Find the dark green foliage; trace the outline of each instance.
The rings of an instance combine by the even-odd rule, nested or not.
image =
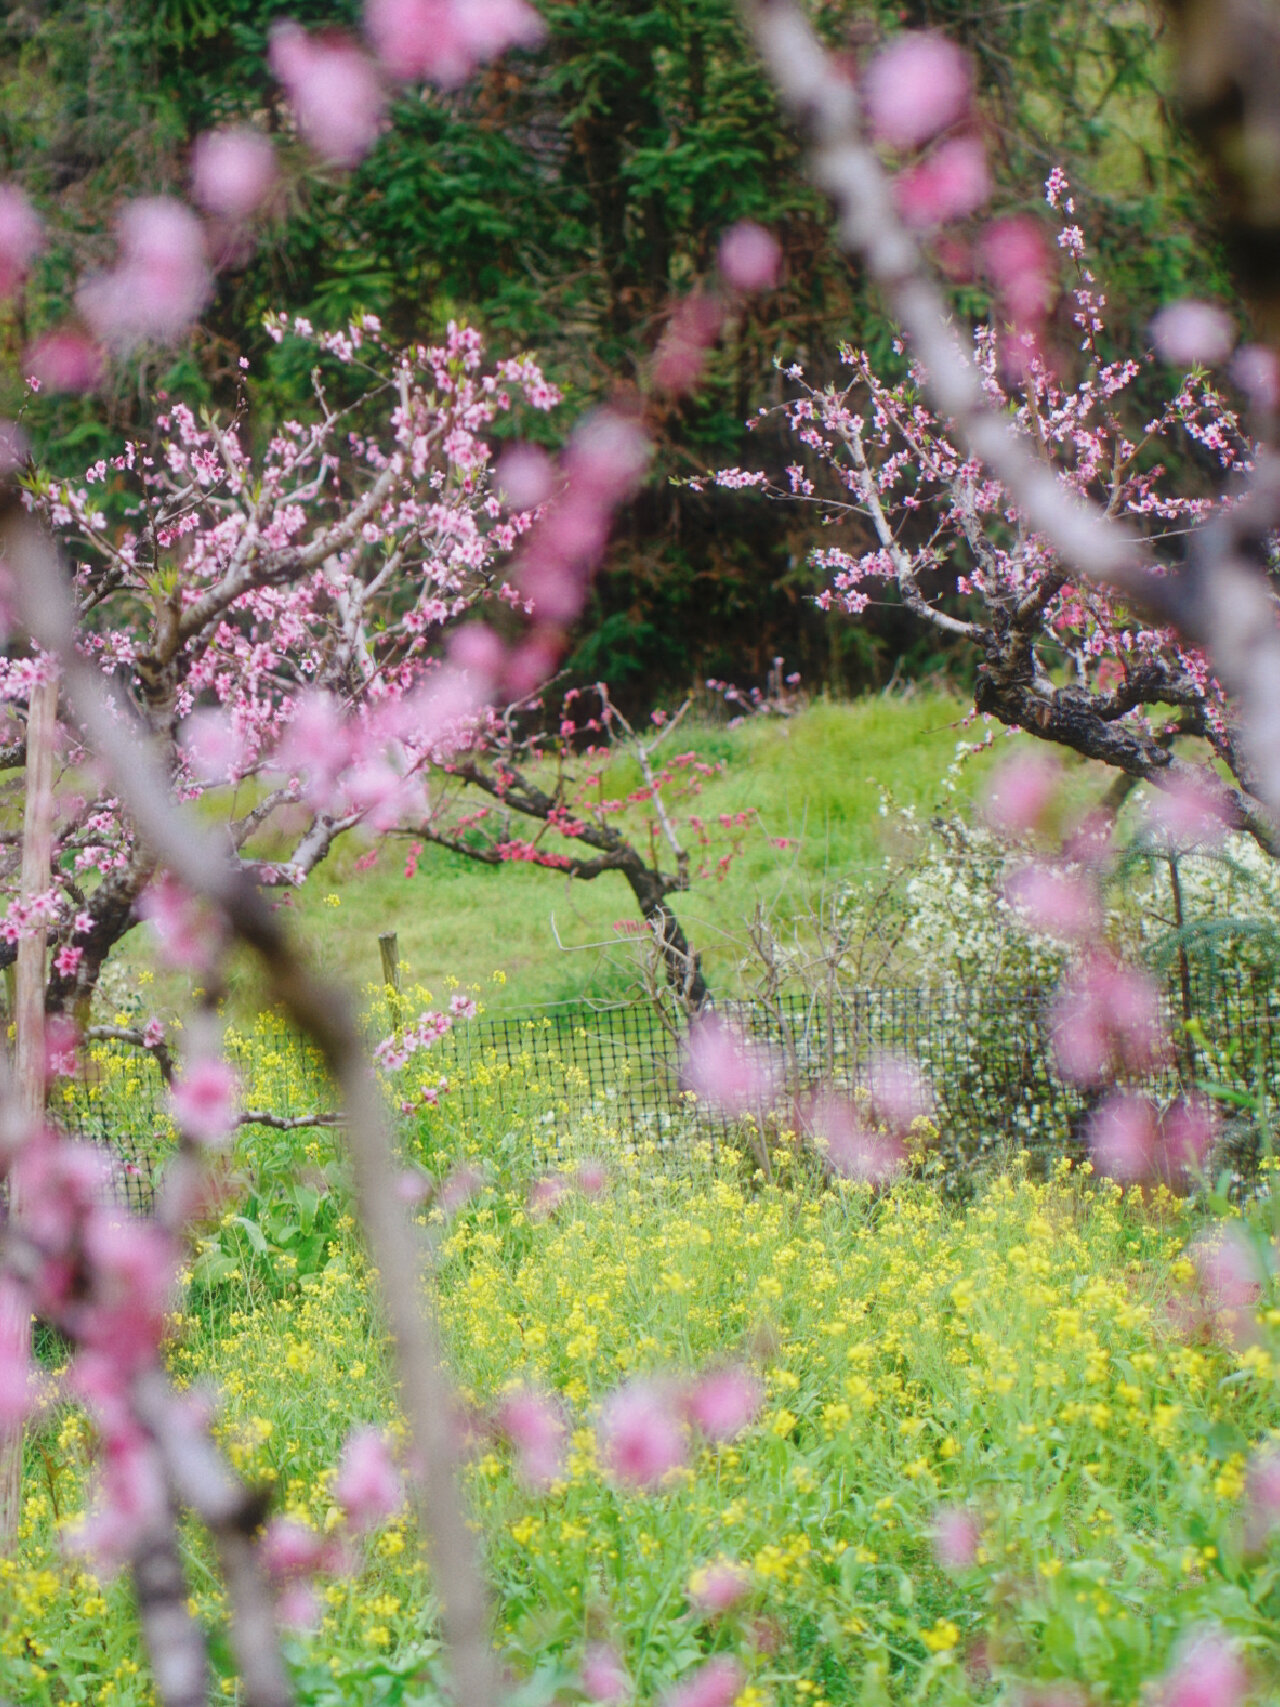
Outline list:
[[[893,335],[828,237],[828,219],[738,25],[734,0],[541,0],[550,38],[539,54],[515,53],[454,95],[400,91],[386,137],[352,175],[318,171],[294,142],[264,55],[273,20],[358,29],[360,0],[52,0],[37,12],[11,12],[4,28],[0,130],[5,165],[60,226],[17,321],[5,329],[10,353],[66,311],[76,272],[109,256],[109,212],[119,196],[183,187],[189,139],[214,123],[246,117],[276,133],[287,169],[286,193],[253,252],[227,268],[188,362],[152,352],[118,375],[106,403],[43,405],[34,419],[50,462],[81,469],[113,434],[144,419],[148,391],[162,385],[226,405],[241,347],[254,359],[256,420],[304,408],[310,381],[260,334],[261,313],[282,306],[334,325],[360,310],[379,313],[395,337],[430,336],[452,315],[469,317],[503,345],[536,348],[570,397],[566,420],[608,393],[637,394],[659,445],[651,486],[623,521],[574,664],[645,694],[696,674],[761,675],[776,652],[814,676],[855,688],[886,679],[909,643],[892,609],[863,622],[856,639],[814,619],[805,559],[814,536],[803,515],[680,490],[668,482],[725,463],[782,465],[783,446],[743,437],[742,420],[780,394],[775,358],[798,359],[821,380],[843,336],[886,356]],[[941,27],[977,55],[987,135],[1000,184],[996,208],[1037,207],[1048,168],[1061,163],[1080,188],[1118,343],[1133,347],[1154,305],[1186,289],[1229,294],[1211,241],[1199,168],[1166,109],[1167,57],[1152,5],[1009,6],[1002,0],[920,0],[913,5],[824,0],[816,7],[829,39],[864,55],[901,24]],[[786,251],[782,288],[734,311],[697,398],[677,401],[650,393],[645,368],[674,299],[712,277],[719,234],[744,217],[770,225]],[[980,278],[958,287],[962,313],[986,313]]]

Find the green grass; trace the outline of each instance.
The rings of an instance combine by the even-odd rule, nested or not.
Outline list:
[[[960,700],[923,695],[906,699],[869,698],[851,704],[819,703],[791,721],[762,721],[733,730],[713,726],[682,730],[674,746],[726,764],[693,807],[705,818],[755,807],[760,820],[723,882],[700,881],[675,904],[695,947],[703,950],[712,984],[732,982],[747,922],[759,901],[792,912],[814,891],[882,861],[881,789],[888,787],[899,804],[932,807],[958,741],[978,736],[961,725],[967,707]],[[444,850],[427,848],[412,881],[403,876],[404,843],[392,842],[370,870],[353,869],[364,848],[348,842],[321,868],[298,897],[298,919],[330,970],[358,986],[380,977],[377,935],[393,929],[413,976],[439,994],[446,978],[488,987],[495,969],[508,975],[501,1005],[515,1007],[621,992],[633,979],[633,962],[617,942],[614,922],[639,916],[623,878],[610,872],[591,883],[570,883],[551,871],[524,866],[485,867]],[[960,796],[970,792],[991,761],[985,753],[961,772]],[[778,851],[768,837],[800,838],[798,850]]]

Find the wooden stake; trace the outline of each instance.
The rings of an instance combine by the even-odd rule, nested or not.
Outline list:
[[[57,723],[58,689],[56,675],[32,689],[27,725],[21,895],[28,901],[48,890],[51,883],[53,766]],[[24,1123],[33,1123],[43,1115],[46,1078],[44,1010],[46,975],[46,934],[43,927],[22,938],[18,947],[14,1008],[16,1026],[15,1083]],[[0,1432],[0,1550],[9,1551],[16,1541],[22,1506],[23,1429],[20,1424]],[[24,1313],[22,1321],[0,1325],[0,1332],[11,1332],[29,1343],[30,1323]],[[12,1221],[21,1209],[10,1176],[8,1214]]]

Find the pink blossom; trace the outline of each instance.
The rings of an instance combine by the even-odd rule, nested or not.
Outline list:
[[[1038,754],[1022,753],[1002,764],[990,779],[983,805],[984,817],[993,827],[1014,835],[1021,835],[1041,827],[1059,797],[1063,778],[1061,766],[1054,760]]]
[[[700,1016],[690,1028],[687,1058],[683,1082],[696,1096],[733,1118],[762,1108],[773,1096],[777,1077],[768,1055],[715,1015]]]
[[[392,76],[402,80],[428,80],[449,89],[464,82],[479,65],[515,47],[533,48],[545,38],[546,28],[539,14],[524,0],[365,0],[365,25],[380,61]]]
[[[127,1561],[139,1539],[165,1521],[169,1503],[162,1468],[152,1442],[136,1433],[109,1435],[100,1454],[96,1498],[85,1523],[69,1538],[76,1551],[91,1555],[99,1572],[113,1572]]]
[[[628,1699],[632,1692],[632,1682],[615,1649],[610,1644],[592,1643],[586,1647],[580,1674],[582,1691],[591,1700],[612,1707]]]
[[[983,265],[997,292],[1002,310],[1018,326],[1033,325],[1044,317],[1053,299],[1055,267],[1052,252],[1040,223],[1030,215],[1014,215],[993,222],[983,234],[981,249]]]
[[[1010,875],[1005,884],[1005,893],[1011,904],[1022,914],[1030,928],[1063,941],[1084,942],[1095,939],[1102,926],[1102,910],[1094,882],[1085,874],[1037,862],[1023,867]]]
[[[1216,1234],[1196,1241],[1190,1251],[1197,1273],[1199,1291],[1210,1321],[1229,1343],[1240,1345],[1252,1344],[1257,1338],[1256,1309],[1261,1296],[1263,1276],[1256,1251],[1245,1233],[1235,1224],[1229,1224]]]
[[[534,1182],[526,1200],[526,1210],[532,1219],[543,1220],[549,1217],[570,1192],[570,1182],[562,1175],[545,1175]]]
[[[654,357],[652,372],[655,385],[668,392],[678,393],[691,389],[700,379],[709,350],[719,337],[725,312],[719,300],[697,290],[681,300],[674,309]]]
[[[667,1389],[638,1379],[614,1391],[602,1408],[598,1428],[602,1460],[611,1476],[621,1484],[646,1489],[654,1487],[670,1471],[686,1463],[688,1442]]]
[[[271,1577],[283,1581],[312,1574],[324,1568],[333,1550],[325,1537],[297,1519],[276,1514],[268,1523],[262,1537],[260,1555],[261,1563]]]
[[[41,222],[24,193],[14,184],[0,184],[0,300],[11,297],[22,283],[33,260],[42,246]]]
[[[782,252],[778,241],[768,229],[752,221],[739,221],[721,236],[718,248],[718,267],[726,282],[736,290],[751,293],[772,289],[778,282],[782,264]]]
[[[101,346],[83,333],[68,326],[46,334],[34,343],[24,358],[24,368],[52,392],[82,392],[92,390],[99,382],[103,369],[103,358]]]
[[[339,166],[353,166],[372,146],[380,129],[386,97],[373,63],[352,39],[336,31],[313,35],[288,20],[272,26],[268,59],[271,69],[285,89],[303,138],[324,158]]]
[[[585,1197],[592,1198],[602,1195],[607,1188],[609,1177],[607,1168],[600,1161],[588,1160],[579,1164],[574,1175],[574,1182],[577,1188]]]
[[[1224,788],[1211,777],[1207,775],[1202,778],[1178,777],[1167,786],[1154,790],[1148,801],[1148,815],[1153,828],[1160,839],[1181,850],[1220,845],[1229,822],[1229,807]]]
[[[115,271],[87,281],[77,294],[77,304],[93,331],[105,341],[125,348],[145,336],[168,342],[183,332],[198,315],[210,296],[212,282],[205,255],[203,231],[199,219],[184,204],[169,196],[136,200],[125,207],[118,220],[120,251]]]
[[[917,228],[929,229],[973,213],[987,201],[992,187],[984,146],[977,138],[961,137],[946,141],[925,159],[899,176],[895,183],[895,194],[904,223]]]
[[[1114,1071],[1141,1072],[1151,1067],[1162,1053],[1163,1040],[1158,989],[1147,973],[1100,953],[1092,955],[1060,985],[1050,1012],[1050,1024],[1060,1072],[1070,1081],[1085,1087],[1102,1085]]]
[[[232,717],[222,709],[207,708],[194,711],[182,727],[181,742],[197,780],[203,783],[215,784],[227,782],[236,771],[242,758],[241,742],[236,733]]]
[[[1267,411],[1274,410],[1280,402],[1280,361],[1272,348],[1262,344],[1246,344],[1237,350],[1231,366],[1231,378],[1255,407]]]
[[[1198,1097],[1178,1097],[1165,1112],[1160,1120],[1157,1170],[1165,1180],[1176,1181],[1179,1176],[1199,1171],[1204,1165],[1218,1136],[1219,1124],[1215,1110],[1205,1099]]]
[[[69,1076],[76,1071],[76,1054],[79,1041],[78,1029],[70,1017],[62,1014],[46,1015],[44,1032],[45,1072],[47,1079],[59,1076]]]
[[[914,1064],[883,1053],[872,1061],[868,1074],[872,1113],[876,1122],[900,1133],[909,1133],[916,1121],[928,1117],[932,1107],[932,1097],[928,1086]]]
[[[520,443],[503,452],[496,466],[494,477],[495,484],[513,510],[520,511],[534,509],[548,500],[553,493],[555,482],[555,467],[549,455],[541,447]]]
[[[1272,1447],[1257,1453],[1248,1467],[1245,1496],[1246,1523],[1245,1540],[1250,1553],[1264,1549],[1271,1536],[1280,1530],[1280,1449]]]
[[[1207,1630],[1182,1645],[1165,1677],[1158,1699],[1161,1707],[1240,1707],[1248,1690],[1247,1676],[1235,1646],[1220,1632]]]
[[[955,1571],[969,1568],[976,1562],[981,1536],[980,1525],[974,1512],[966,1506],[943,1506],[935,1512],[932,1533],[934,1555],[938,1563],[945,1569]]]
[[[762,1402],[762,1392],[759,1380],[751,1371],[739,1364],[705,1374],[686,1390],[683,1401],[684,1415],[709,1439],[719,1441],[732,1439],[755,1420]]]
[[[498,1409],[496,1419],[499,1428],[517,1450],[519,1472],[532,1487],[545,1489],[561,1475],[566,1426],[561,1409],[545,1394],[532,1389],[523,1389],[505,1396]]]
[[[894,148],[913,149],[962,119],[968,111],[972,92],[972,76],[969,58],[945,37],[935,34],[910,32],[899,35],[873,58],[863,79],[863,93],[872,130],[876,140]]]
[[[835,1172],[847,1178],[876,1187],[886,1183],[905,1166],[906,1154],[900,1139],[892,1135],[881,1134],[868,1126],[854,1105],[848,1099],[829,1092],[816,1098],[809,1112],[808,1123],[817,1146]]]
[[[371,1527],[394,1515],[403,1503],[403,1488],[400,1475],[393,1461],[385,1435],[373,1427],[364,1427],[351,1432],[344,1446],[333,1485],[333,1496],[345,1512],[352,1529],[358,1532]]]
[[[234,1128],[239,1084],[237,1073],[225,1060],[211,1056],[203,1056],[185,1064],[182,1076],[176,1079],[169,1092],[174,1122],[187,1137],[197,1142],[212,1145],[222,1143]]]
[[[195,201],[209,212],[233,219],[246,219],[263,203],[276,181],[277,173],[274,149],[268,137],[249,127],[234,127],[200,134],[193,147],[192,166],[192,190]]]
[[[661,1698],[661,1707],[730,1707],[745,1683],[745,1674],[739,1661],[727,1655],[715,1655],[684,1678]]]
[[[144,893],[138,904],[138,912],[151,923],[156,932],[163,958],[174,968],[194,972],[205,971],[216,956],[221,938],[220,929],[214,917],[205,906],[190,895],[175,879],[165,874]]]
[[[1146,1179],[1154,1170],[1157,1140],[1155,1110],[1148,1098],[1124,1092],[1109,1096],[1089,1119],[1088,1138],[1094,1162],[1100,1172],[1110,1178],[1125,1182]]]
[[[719,1561],[694,1573],[689,1590],[689,1598],[699,1610],[712,1615],[721,1615],[740,1602],[750,1590],[750,1575],[742,1566],[729,1562]]]
[[[1226,362],[1236,342],[1235,327],[1228,313],[1220,306],[1196,299],[1187,298],[1162,308],[1152,320],[1151,333],[1157,352],[1163,360],[1178,367],[1213,366]]]

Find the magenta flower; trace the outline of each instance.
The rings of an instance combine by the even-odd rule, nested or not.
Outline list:
[[[728,1024],[713,1014],[699,1017],[690,1028],[687,1061],[683,1078],[684,1086],[699,1098],[731,1117],[759,1110],[771,1100],[776,1086],[776,1076],[769,1057]]]
[[[1117,1072],[1143,1072],[1159,1059],[1164,1042],[1157,985],[1145,972],[1117,961],[1103,952],[1091,956],[1060,985],[1051,1009],[1050,1022],[1059,1069],[1064,1077],[1085,1088],[1105,1084]]]
[[[898,177],[894,186],[896,199],[904,222],[914,228],[929,229],[976,212],[990,196],[992,185],[984,145],[975,137],[958,137],[945,142],[918,164]]]
[[[909,32],[899,35],[874,57],[863,80],[863,92],[873,134],[882,144],[901,149],[916,148],[963,118],[968,112],[972,91],[972,71],[966,54],[943,36],[926,33]]]
[[[1022,916],[1030,929],[1066,942],[1084,943],[1095,940],[1102,927],[1102,910],[1094,881],[1084,873],[1037,862],[1017,869],[1006,881],[1005,893],[1009,901]]]
[[[700,1610],[715,1617],[730,1610],[748,1594],[750,1585],[750,1575],[742,1566],[726,1561],[718,1561],[695,1572],[690,1581],[689,1592],[690,1600]]]
[[[350,1527],[357,1532],[371,1527],[394,1515],[401,1507],[404,1495],[401,1477],[393,1461],[385,1434],[371,1426],[354,1430],[344,1445],[333,1487],[334,1498],[345,1511]]]
[[[730,1440],[755,1421],[762,1403],[762,1389],[759,1381],[752,1372],[741,1366],[730,1366],[703,1376],[686,1391],[682,1405],[686,1416],[709,1440]]]
[[[1059,797],[1063,775],[1061,766],[1054,760],[1038,754],[1021,754],[1000,766],[991,778],[984,801],[983,811],[988,824],[1011,835],[1022,835],[1041,827]]]
[[[24,193],[14,184],[0,184],[0,301],[12,296],[21,284],[43,241],[40,220]]]
[[[1227,361],[1236,342],[1235,327],[1229,314],[1218,305],[1188,298],[1169,305],[1159,311],[1151,323],[1152,338],[1160,358],[1172,365],[1184,368],[1201,365],[1210,367]]]
[[[603,1405],[597,1430],[601,1457],[610,1475],[620,1484],[642,1489],[654,1488],[668,1472],[687,1462],[688,1441],[667,1388],[638,1379],[616,1390]]]
[[[740,221],[722,235],[718,248],[718,266],[723,277],[734,289],[749,293],[771,289],[777,284],[782,264],[782,252],[777,240],[765,227],[750,221]]]
[[[172,197],[143,198],[127,204],[118,219],[120,251],[115,270],[85,282],[77,294],[77,305],[96,336],[123,349],[145,337],[168,342],[181,334],[196,319],[212,292],[212,279],[205,254],[204,233],[199,219],[186,205]]]
[[[204,133],[197,137],[192,153],[192,191],[195,201],[208,212],[237,220],[245,219],[259,208],[275,185],[277,172],[274,149],[268,137],[249,127],[233,127]]]
[[[846,1178],[876,1187],[886,1184],[906,1163],[906,1152],[900,1139],[892,1134],[883,1134],[868,1126],[850,1100],[833,1093],[824,1093],[815,1099],[809,1113],[809,1127],[818,1149],[834,1171]]]
[[[633,1688],[631,1680],[616,1651],[610,1644],[592,1642],[585,1650],[580,1676],[583,1693],[591,1700],[602,1704],[602,1707],[613,1707],[629,1698]]]
[[[321,156],[337,165],[351,167],[372,147],[381,126],[386,98],[375,65],[354,41],[340,33],[310,34],[290,20],[272,26],[268,58],[271,69],[283,86],[303,137]]]
[[[1247,1676],[1235,1646],[1220,1632],[1210,1631],[1194,1637],[1180,1648],[1165,1678],[1158,1699],[1161,1707],[1240,1707],[1248,1688]]]
[[[730,1707],[745,1683],[745,1673],[740,1663],[728,1655],[716,1655],[679,1682],[661,1698],[662,1707]]]
[[[170,1103],[174,1122],[190,1140],[215,1146],[225,1140],[235,1126],[239,1081],[234,1069],[223,1059],[212,1057],[200,1057],[186,1064],[182,1077],[175,1080],[170,1091]]]
[[[524,1479],[535,1488],[546,1488],[561,1474],[566,1427],[562,1411],[546,1394],[530,1389],[524,1389],[507,1395],[502,1401],[496,1415],[497,1426],[516,1449],[519,1470]]]
[[[935,1514],[932,1529],[933,1550],[935,1558],[944,1569],[959,1570],[967,1568],[976,1562],[981,1533],[977,1517],[969,1508],[962,1506],[946,1506],[939,1508]]]

